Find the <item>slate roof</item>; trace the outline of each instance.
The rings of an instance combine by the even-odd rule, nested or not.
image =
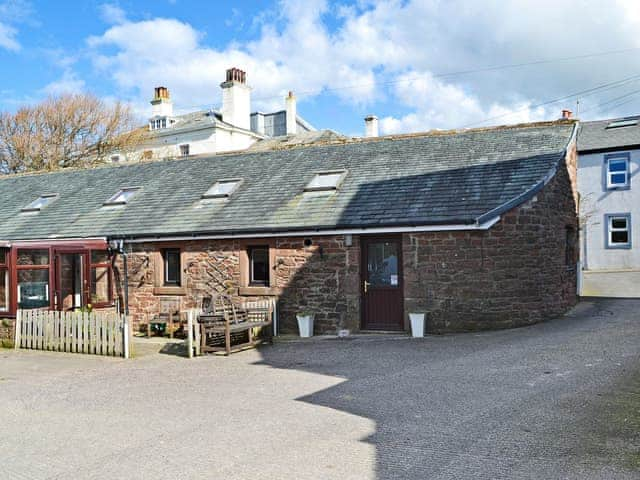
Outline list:
[[[488,220],[528,198],[556,168],[572,135],[573,123],[551,122],[526,126],[353,140],[348,142],[252,153],[241,153],[102,167],[88,170],[71,170],[52,173],[0,177],[0,240],[97,237],[122,237],[205,234],[255,234],[301,230],[472,223]],[[337,193],[326,195],[304,193],[304,188],[317,172],[345,168],[347,174]],[[218,179],[243,178],[241,185],[228,200],[213,200],[203,203],[200,196]],[[140,186],[141,190],[123,207],[104,207],[103,203],[122,187]],[[22,209],[41,194],[59,193],[59,198],[36,214],[20,213]]]
[[[620,118],[585,122],[580,123],[577,142],[578,151],[584,153],[591,151],[599,151],[611,149],[622,148],[640,145],[640,117],[638,116]],[[611,123],[615,121],[623,121],[626,120],[638,120],[638,125],[632,126],[612,128],[605,128]]]

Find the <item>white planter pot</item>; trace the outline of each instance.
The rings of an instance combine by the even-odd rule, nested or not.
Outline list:
[[[313,315],[297,315],[297,319],[299,328],[299,333],[301,338],[307,338],[313,336],[314,319]]]
[[[412,337],[424,337],[425,317],[425,313],[409,313],[409,318],[410,318]]]

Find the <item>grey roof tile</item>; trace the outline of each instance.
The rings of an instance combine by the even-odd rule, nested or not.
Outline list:
[[[234,154],[102,167],[89,170],[69,170],[56,173],[0,177],[0,240],[89,237],[94,236],[150,236],[231,233],[254,233],[303,229],[364,228],[369,226],[470,223],[539,184],[558,163],[571,137],[573,124],[556,122],[515,128],[499,128],[455,133],[388,137],[282,150]],[[332,195],[308,196],[302,192],[317,171],[345,168],[348,172],[338,192]],[[228,200],[203,204],[200,197],[217,179],[243,177],[243,182]],[[141,186],[141,191],[122,208],[104,208],[102,204],[122,187]],[[36,215],[21,214],[22,208],[43,193],[59,193],[58,199]]]
[[[584,152],[596,150],[603,150],[636,146],[640,145],[640,116],[619,118],[586,122],[581,122],[578,134],[577,146],[579,152]],[[623,121],[625,120],[638,120],[638,125],[613,128],[605,128],[611,123],[615,121]]]

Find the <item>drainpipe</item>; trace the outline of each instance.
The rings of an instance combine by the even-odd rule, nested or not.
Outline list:
[[[121,254],[123,257],[123,272],[124,280],[123,278],[124,300],[124,311],[125,315],[129,315],[129,306],[128,283],[128,256],[124,248],[124,239],[116,240],[109,240],[109,247],[118,254]]]
[[[124,278],[124,307],[125,315],[128,316],[129,314],[129,306],[128,283],[128,258],[127,254],[122,247],[123,262]]]

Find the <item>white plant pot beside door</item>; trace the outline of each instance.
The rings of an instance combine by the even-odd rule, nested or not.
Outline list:
[[[314,320],[313,315],[297,315],[297,320],[299,328],[299,335],[303,338],[307,338],[313,336]]]
[[[425,317],[425,313],[409,313],[409,317],[410,319],[412,336],[417,338],[418,337],[424,337]]]

